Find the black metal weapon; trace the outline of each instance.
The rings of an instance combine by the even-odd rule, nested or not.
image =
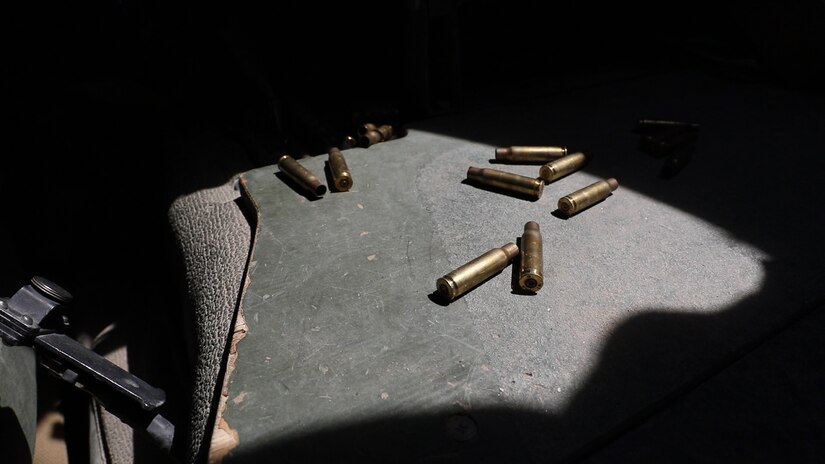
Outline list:
[[[166,398],[164,391],[151,385],[107,360],[61,332],[68,327],[68,321],[64,311],[72,299],[72,295],[61,287],[38,275],[9,298],[0,298],[0,337],[6,346],[27,346],[34,349],[39,363],[55,376],[92,395],[110,412],[135,429],[145,431],[161,448],[170,451],[174,436],[174,425],[158,412]]]

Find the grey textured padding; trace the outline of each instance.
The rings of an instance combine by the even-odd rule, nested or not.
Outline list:
[[[194,376],[189,435],[186,439],[188,450],[186,459],[190,462],[200,460],[208,447],[204,442],[208,437],[207,430],[214,406],[225,351],[248,257],[251,235],[250,227],[241,210],[235,202],[239,195],[233,181],[222,186],[198,191],[178,198],[170,207],[169,216],[172,228],[182,252],[192,321],[195,331]],[[183,424],[178,424],[179,430],[184,429]]]
[[[33,456],[37,411],[37,382],[35,372],[35,358],[34,353],[31,349],[24,347],[8,347],[0,343],[0,437],[2,462],[8,462],[13,464],[30,462]]]
[[[98,417],[98,423],[101,435],[105,444],[104,451],[107,464],[130,464],[134,462],[134,429],[119,418],[108,411],[96,402],[95,406]],[[109,361],[125,370],[129,371],[127,346],[121,346],[103,356]]]
[[[115,451],[119,456],[129,452],[134,452],[133,446],[123,447],[123,442],[117,437],[105,434],[101,419],[104,410],[96,400],[89,403],[88,425],[89,429],[88,441],[89,449],[89,464],[108,464],[109,460],[107,456],[106,448],[110,444],[114,447]],[[113,440],[108,444],[107,440]]]

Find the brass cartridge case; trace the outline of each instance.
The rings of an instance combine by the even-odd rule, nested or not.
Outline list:
[[[374,129],[379,132],[382,137],[382,141],[386,141],[390,140],[394,138],[394,130],[393,126],[384,124]]]
[[[329,151],[329,155],[328,162],[336,190],[343,192],[349,190],[353,184],[352,175],[340,150],[333,146]]]
[[[698,131],[700,127],[699,124],[680,121],[642,119],[637,121],[635,132],[642,134],[654,134],[670,128],[678,128]]]
[[[518,255],[520,249],[513,243],[508,243],[501,247],[493,249],[472,260],[442,277],[437,280],[436,285],[438,293],[446,300],[452,300],[465,293],[506,267],[514,257]]]
[[[519,268],[519,276],[518,283],[521,289],[528,291],[536,292],[542,288],[543,284],[543,249],[542,238],[539,226],[536,222],[530,221],[525,224],[520,247],[521,260]]]
[[[664,163],[660,172],[660,178],[670,179],[676,176],[680,172],[691,162],[694,149],[693,146],[686,146],[675,150],[667,159]]]
[[[640,138],[639,145],[639,149],[657,158],[664,157],[678,148],[695,142],[698,138],[698,132],[684,127],[674,126],[656,134],[650,135],[644,135]]]
[[[558,209],[564,214],[569,216],[577,213],[602,200],[609,196],[618,186],[618,182],[614,177],[606,180],[601,180],[561,198],[558,202]]]
[[[369,130],[363,135],[359,137],[359,142],[362,147],[368,147],[374,144],[382,142],[382,137],[381,133],[376,130]]]
[[[358,146],[358,139],[355,137],[351,135],[347,135],[343,137],[342,148],[344,149],[348,149],[353,148]]]
[[[579,169],[587,163],[587,157],[584,153],[576,152],[550,162],[542,166],[539,171],[539,176],[544,182],[549,183],[565,176]]]
[[[367,132],[372,131],[378,129],[376,128],[378,127],[371,123],[365,123],[358,127],[357,131],[359,136],[364,136]]]
[[[567,147],[541,146],[511,146],[513,147],[499,148],[495,148],[495,159],[499,162],[529,164],[544,164],[567,155]]]
[[[533,178],[512,173],[489,168],[485,168],[469,167],[467,173],[467,180],[479,184],[511,192],[520,195],[537,199],[541,197],[544,187],[544,182],[538,178]]]
[[[297,183],[302,188],[315,196],[319,197],[325,194],[327,189],[316,176],[289,155],[284,155],[278,159],[278,167],[282,172]]]

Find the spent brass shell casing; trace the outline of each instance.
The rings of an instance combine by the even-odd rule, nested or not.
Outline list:
[[[662,120],[640,119],[637,123],[635,131],[641,134],[653,134],[669,128],[682,128],[697,131],[699,130],[700,126],[699,124],[680,121]]]
[[[378,131],[382,137],[382,141],[386,141],[391,140],[394,136],[394,128],[390,125],[381,125],[374,130]]]
[[[674,126],[654,135],[645,135],[640,138],[639,145],[639,149],[657,158],[664,157],[678,148],[695,142],[698,138],[698,132],[682,127]]]
[[[485,168],[469,167],[467,173],[467,180],[478,184],[503,190],[537,199],[541,197],[544,187],[544,182],[538,178],[533,178],[512,173],[489,168]]]
[[[365,135],[367,132],[378,129],[376,128],[378,127],[371,123],[365,123],[358,127],[358,135],[361,136]]]
[[[283,155],[278,161],[278,166],[281,171],[307,191],[315,196],[319,197],[325,194],[327,189],[315,175],[289,155]]]
[[[561,178],[579,169],[587,163],[587,157],[584,153],[576,152],[550,162],[542,166],[539,171],[539,176],[544,182],[549,183]]]
[[[567,147],[543,146],[511,146],[513,147],[499,148],[495,148],[495,159],[500,162],[530,164],[543,164],[567,155]]]
[[[666,179],[671,179],[681,172],[690,162],[692,159],[693,149],[692,145],[675,150],[668,158],[663,165],[659,176]]]
[[[523,234],[521,238],[521,260],[519,270],[519,285],[523,290],[536,292],[542,288],[543,284],[543,249],[542,238],[538,223],[531,221],[525,224]]]
[[[601,180],[561,198],[558,202],[558,209],[564,214],[569,216],[575,214],[604,199],[610,195],[618,186],[618,181],[614,178]]]
[[[329,156],[328,161],[334,184],[337,190],[343,192],[348,191],[353,185],[352,175],[341,152],[338,148],[334,147],[329,150]]]
[[[358,139],[355,137],[351,135],[346,135],[343,139],[342,148],[345,149],[353,148],[358,146]]]
[[[472,260],[442,277],[437,280],[436,285],[438,293],[446,300],[452,300],[465,293],[506,267],[519,253],[518,247],[513,243],[508,243],[501,247],[493,249]]]
[[[382,141],[382,137],[381,133],[376,130],[369,130],[363,135],[359,137],[359,142],[362,147],[368,147]]]

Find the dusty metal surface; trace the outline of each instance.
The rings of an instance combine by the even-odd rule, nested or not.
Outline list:
[[[762,146],[768,156],[773,144],[711,129],[732,119],[723,109],[754,95],[781,95],[789,107],[770,106],[748,114],[739,133],[784,115],[779,133],[808,137],[810,147],[823,137],[812,130],[816,104],[769,89],[728,87],[711,78],[695,77],[659,82],[632,82],[517,108],[499,109],[421,124],[396,141],[346,152],[348,165],[359,183],[350,191],[311,201],[275,176],[278,167],[261,168],[243,175],[262,216],[249,287],[242,305],[250,331],[240,344],[224,417],[241,440],[224,462],[254,462],[266,458],[413,461],[556,461],[581,454],[719,371],[823,295],[822,245],[811,240],[821,235],[822,225],[796,216],[766,217],[763,209],[778,205],[776,191],[727,190],[723,169],[739,166],[740,185],[762,185],[761,162],[748,147]],[[538,201],[529,202],[462,183],[468,166],[484,164],[495,147],[519,142],[525,145],[568,141],[571,148],[591,139],[598,156],[587,168],[552,183]],[[517,292],[517,263],[446,306],[433,297],[435,279],[484,252],[517,238],[528,220],[539,223],[544,240],[544,288],[534,296]],[[703,122],[703,141],[692,164],[670,184],[656,177],[652,159],[636,151],[632,126],[641,109],[680,108],[680,118]],[[612,175],[624,183],[610,198],[566,220],[554,215],[559,197]],[[805,170],[785,162],[782,175],[795,181],[774,184],[787,193],[822,197]],[[692,95],[692,99],[667,99],[654,90],[670,86]],[[321,173],[324,157],[302,160],[310,170]],[[514,173],[535,175],[535,166],[512,166]],[[798,241],[779,240],[790,231]],[[787,156],[809,159],[802,151]]]

